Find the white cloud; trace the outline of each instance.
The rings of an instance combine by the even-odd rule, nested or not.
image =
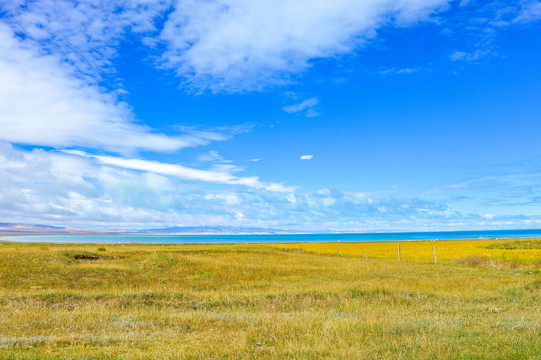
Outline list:
[[[75,68],[78,75],[94,80],[99,77],[103,71],[108,72],[114,71],[111,60],[116,56],[119,44],[128,31],[135,33],[147,33],[156,30],[154,24],[155,18],[161,15],[171,4],[171,0],[81,0],[77,1],[63,0],[35,0],[31,1],[19,0],[12,1],[1,1],[2,18],[17,34],[23,34],[27,42],[42,49],[44,53],[52,53],[58,55],[61,59]]]
[[[179,136],[169,136],[153,132],[150,128],[136,124],[132,111],[127,104],[117,101],[114,96],[105,92],[100,88],[74,76],[69,66],[60,62],[56,56],[39,54],[39,50],[16,38],[11,30],[5,25],[0,23],[0,92],[0,140],[17,143],[58,147],[66,147],[79,146],[128,153],[139,150],[172,151],[191,146],[204,145],[213,140],[223,140],[228,137],[218,133],[204,132]]]
[[[452,211],[443,201],[433,201],[412,196],[393,196],[388,193],[363,193],[324,189],[312,192],[293,191],[289,192],[273,191],[281,184],[270,184],[260,189],[249,186],[258,182],[257,178],[238,178],[231,180],[248,186],[232,186],[218,182],[211,187],[201,186],[200,182],[184,181],[193,178],[192,170],[146,163],[122,163],[118,165],[109,159],[103,162],[73,153],[65,154],[41,150],[25,151],[14,149],[10,144],[0,143],[0,216],[3,222],[17,222],[69,226],[124,228],[143,228],[165,226],[242,226],[300,230],[345,230],[349,231],[394,230],[419,230],[512,227],[533,227],[541,225],[541,219],[538,215],[524,216],[505,215],[498,212],[485,211],[480,215]],[[197,179],[209,174],[195,173]],[[484,214],[496,214],[489,218]]]
[[[522,5],[518,16],[512,21],[526,23],[536,21],[541,19],[541,1],[523,1],[521,5]]]
[[[269,85],[288,83],[291,75],[309,68],[311,59],[326,58],[350,52],[374,36],[377,28],[389,24],[405,25],[428,19],[430,15],[447,4],[446,0],[406,0],[402,1],[384,0],[334,0],[265,0],[261,1],[243,0],[185,0],[177,2],[174,11],[170,14],[160,35],[167,48],[162,58],[164,66],[172,68],[192,86],[199,90],[226,91],[239,91],[259,89]]]
[[[394,68],[390,68],[382,69],[380,70],[380,74],[384,75],[395,74],[410,74],[418,72],[421,69],[417,68],[396,68],[392,67]]]
[[[447,26],[441,33],[456,39],[463,38],[469,39],[465,45],[470,49],[450,52],[448,58],[453,61],[477,62],[481,59],[488,57],[498,56],[497,36],[502,30],[514,25],[522,25],[541,20],[541,2],[534,0],[523,0],[519,1],[495,1],[491,2],[463,1],[456,6],[456,2],[452,4],[453,10],[446,13],[437,20]]]
[[[282,108],[284,109],[283,110],[289,113],[294,113],[299,112],[308,108],[315,107],[318,103],[318,99],[316,98],[312,98],[302,101],[301,103],[287,106]]]
[[[299,159],[304,160],[312,160],[314,157],[314,155],[303,155],[299,157],[301,158]]]
[[[303,101],[297,104],[286,106],[282,108],[285,112],[292,113],[297,113],[306,110],[305,116],[308,117],[312,117],[320,115],[313,109],[319,102],[320,101],[316,98],[311,98]]]
[[[495,54],[491,50],[483,49],[478,49],[471,52],[457,51],[452,52],[450,56],[448,57],[453,61],[460,61],[473,62],[485,57],[490,56]]]
[[[308,109],[305,114],[305,116],[309,118],[319,116],[320,114],[316,111],[312,109]]]
[[[275,183],[268,183],[260,181],[258,177],[237,177],[231,173],[241,170],[233,165],[221,164],[223,165],[215,166],[210,170],[204,170],[187,167],[177,164],[173,164],[137,159],[129,159],[118,157],[86,154],[80,151],[65,150],[64,153],[95,159],[101,164],[114,166],[127,169],[149,172],[163,175],[174,176],[182,179],[195,180],[206,182],[236,185],[243,185],[257,189],[261,189],[280,192],[289,192],[294,191],[297,187],[290,187]]]
[[[197,156],[197,160],[201,162],[215,162],[226,163],[231,162],[230,160],[226,160],[223,156],[220,155],[218,151],[212,150],[206,153],[200,154]]]

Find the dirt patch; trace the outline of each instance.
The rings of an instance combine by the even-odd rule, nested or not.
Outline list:
[[[87,253],[78,253],[72,255],[72,258],[76,260],[97,260],[101,258],[99,255]]]
[[[488,263],[488,259],[486,257],[474,256],[468,256],[470,257],[459,259],[458,258],[457,263],[466,265],[471,266],[477,266]]]
[[[59,253],[70,260],[81,260],[92,261],[104,259],[106,258],[106,256],[88,252],[65,251],[63,251],[63,252]]]

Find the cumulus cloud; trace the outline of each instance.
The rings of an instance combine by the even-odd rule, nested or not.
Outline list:
[[[419,230],[510,227],[535,227],[541,224],[540,216],[524,216],[485,211],[480,215],[454,210],[444,202],[412,196],[397,196],[390,193],[369,193],[322,189],[310,192],[296,190],[287,192],[273,190],[281,184],[269,184],[262,188],[250,186],[231,186],[228,182],[231,178],[218,177],[215,186],[207,187],[190,179],[203,177],[215,181],[215,175],[174,166],[166,166],[153,163],[125,162],[121,159],[96,158],[82,154],[48,152],[43,150],[23,151],[5,143],[0,143],[0,217],[5,222],[28,222],[52,225],[95,227],[136,228],[167,226],[242,226],[316,231],[321,230],[367,231],[387,229],[404,230]],[[258,179],[238,178],[247,184],[257,184]]]
[[[307,69],[312,59],[326,58],[350,52],[372,38],[379,27],[391,24],[402,26],[428,19],[430,15],[447,4],[446,0],[407,0],[403,1],[381,0],[358,1],[354,0],[269,0],[259,1],[243,0],[239,1],[223,0],[184,0],[178,2],[166,22],[160,36],[166,47],[162,58],[164,66],[172,68],[193,87],[200,90],[225,91],[240,91],[261,89],[266,86],[287,83],[291,75]]]
[[[299,159],[304,160],[312,160],[314,157],[314,155],[303,155],[299,157],[301,158]]]

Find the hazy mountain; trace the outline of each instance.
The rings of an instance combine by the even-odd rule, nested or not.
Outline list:
[[[160,228],[137,230],[121,230],[91,229],[83,229],[68,227],[63,227],[35,224],[26,224],[0,223],[0,233],[7,234],[16,234],[20,235],[27,234],[84,234],[88,235],[97,234],[233,234],[248,233],[252,234],[259,233],[284,233],[283,230],[259,228],[219,226],[211,227],[195,227],[189,226],[185,227],[181,226],[175,227]]]

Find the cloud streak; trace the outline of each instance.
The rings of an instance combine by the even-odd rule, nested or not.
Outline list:
[[[233,185],[242,185],[258,189],[280,192],[291,192],[295,190],[295,187],[289,187],[276,183],[267,183],[260,181],[258,177],[237,177],[231,173],[238,170],[235,166],[229,165],[214,167],[215,170],[204,170],[192,168],[176,164],[170,164],[156,161],[152,161],[137,159],[129,159],[117,157],[87,154],[79,151],[71,151],[67,150],[63,153],[95,159],[101,164],[114,166],[127,169],[149,172],[164,175],[177,177],[182,179],[202,181],[205,182],[226,184]]]
[[[313,109],[318,105],[319,101],[317,98],[311,98],[305,100],[300,103],[283,107],[282,110],[283,110],[288,113],[297,113],[302,112],[306,110],[305,115],[307,117],[314,117],[320,115]]]

